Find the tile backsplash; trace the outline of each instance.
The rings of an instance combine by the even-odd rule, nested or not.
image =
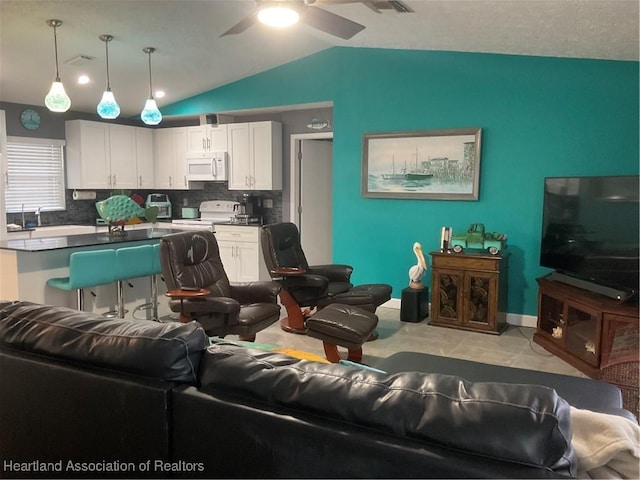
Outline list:
[[[254,191],[250,192],[236,191],[228,191],[228,182],[209,182],[204,184],[204,190],[187,190],[183,191],[171,190],[133,190],[132,193],[136,193],[144,198],[151,193],[164,193],[168,195],[172,205],[173,218],[180,218],[181,207],[186,206],[197,207],[204,200],[226,200],[241,201],[243,193],[249,193],[262,199],[272,199],[274,208],[264,209],[264,223],[273,223],[282,221],[283,216],[282,207],[283,203],[282,191]],[[96,200],[73,200],[72,196],[73,190],[66,190],[66,209],[62,211],[42,211],[41,216],[41,225],[77,224],[84,225],[94,225],[98,216],[95,207],[96,202],[108,198],[111,194],[111,190],[96,190]],[[7,213],[7,223],[22,224],[22,213]],[[34,212],[24,212],[25,223],[36,222],[37,218]]]

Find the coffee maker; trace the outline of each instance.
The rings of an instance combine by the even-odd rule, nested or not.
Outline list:
[[[262,224],[262,209],[260,205],[260,198],[252,195],[244,193],[238,204],[236,207],[236,213],[235,218],[237,223],[246,224]]]

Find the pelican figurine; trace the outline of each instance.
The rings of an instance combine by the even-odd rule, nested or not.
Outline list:
[[[413,266],[409,269],[409,274],[410,282],[409,287],[415,289],[423,289],[424,286],[421,280],[423,276],[427,269],[427,265],[422,252],[422,248],[420,242],[415,242],[413,246],[413,250],[416,256],[417,260],[417,264]]]

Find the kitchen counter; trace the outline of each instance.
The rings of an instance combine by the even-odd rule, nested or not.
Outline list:
[[[151,229],[128,230],[126,236],[111,236],[106,233],[93,233],[74,235],[62,235],[42,238],[22,239],[12,239],[0,241],[0,250],[10,250],[24,252],[39,252],[53,250],[74,248],[96,246],[103,246],[106,248],[117,248],[117,245],[122,243],[144,241],[148,240],[159,239],[171,233],[175,233],[179,229],[163,228],[149,228]]]
[[[122,237],[109,236],[106,232],[100,233],[65,234],[50,237],[0,240],[0,299],[5,300],[17,299],[39,303],[75,308],[76,304],[75,292],[56,289],[46,285],[49,278],[69,276],[69,261],[71,254],[80,251],[90,251],[108,248],[120,248],[148,244],[157,244],[162,237],[181,230],[168,228],[166,223],[163,227],[145,228],[127,230],[127,235]],[[150,312],[139,308],[150,301],[150,279],[146,277],[128,279],[125,286],[125,308],[136,318],[142,318]],[[92,288],[88,288],[85,297],[85,310],[100,313],[115,310],[117,297],[115,283]],[[169,313],[168,302],[162,300],[165,291],[164,282],[158,282],[159,306],[161,316]]]

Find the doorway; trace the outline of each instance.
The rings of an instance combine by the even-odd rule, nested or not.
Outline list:
[[[332,184],[333,132],[320,132],[322,133],[291,134],[291,164],[290,215],[291,221],[297,225],[301,235],[301,242],[309,264],[314,265],[331,263],[333,255],[332,246]]]

